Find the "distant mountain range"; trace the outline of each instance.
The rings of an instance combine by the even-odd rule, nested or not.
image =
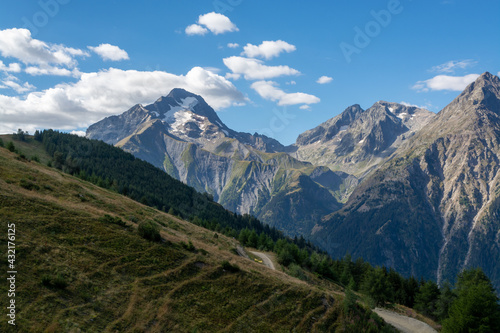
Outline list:
[[[109,117],[89,127],[87,134],[88,138],[99,139],[122,148],[164,170],[169,174],[200,191],[209,193],[226,208],[241,214],[253,214],[265,222],[281,229],[290,235],[308,235],[318,220],[323,216],[341,208],[338,201],[346,190],[353,189],[357,182],[355,178],[343,172],[333,172],[329,168],[321,166],[317,167],[308,162],[300,161],[285,153],[285,147],[275,140],[262,135],[237,132],[230,129],[221,121],[214,110],[199,96],[180,89],[174,89],[168,95],[147,106],[137,105],[119,116]]]
[[[287,147],[264,135],[236,132],[227,127],[202,97],[177,88],[148,106],[136,105],[121,115],[109,117],[89,127],[87,137],[113,144],[163,169],[169,174],[200,191],[209,193],[226,208],[242,214],[249,213],[291,235],[302,235],[314,241],[334,257],[342,257],[348,252],[355,257],[361,256],[374,264],[391,266],[404,274],[433,278],[441,282],[454,277],[464,267],[481,266],[494,282],[496,288],[500,287],[500,186],[499,182],[500,130],[500,79],[485,72],[447,107],[437,114],[417,107],[380,101],[364,111],[359,105],[351,106],[337,116],[299,135],[295,144]]]

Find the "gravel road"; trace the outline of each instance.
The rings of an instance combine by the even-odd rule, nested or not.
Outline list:
[[[268,267],[274,270],[275,270],[274,264],[273,263],[269,257],[265,254],[264,253],[251,251],[252,254],[261,258],[262,259],[264,264]]]
[[[379,308],[375,308],[373,311],[379,315],[382,318],[389,324],[393,326],[401,332],[406,333],[438,333],[432,327],[425,323],[416,319],[401,315],[391,311],[384,309]]]

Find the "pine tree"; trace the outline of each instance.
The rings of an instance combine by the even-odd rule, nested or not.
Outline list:
[[[390,284],[388,282],[384,268],[377,267],[373,270],[368,272],[363,284],[362,288],[363,292],[372,298],[377,306],[383,305],[390,300],[391,296]]]
[[[458,278],[456,291],[458,295],[457,299],[453,301],[449,313],[450,317],[443,322],[443,333],[480,332],[500,332],[500,308],[497,297],[490,281],[481,269],[471,269],[461,273]]]
[[[418,311],[425,315],[429,316],[434,314],[436,310],[436,304],[440,295],[439,289],[436,283],[432,281],[428,281],[423,285],[421,286],[415,298],[415,303],[414,308]]]

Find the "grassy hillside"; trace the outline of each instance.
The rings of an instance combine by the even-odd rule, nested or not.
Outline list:
[[[8,223],[16,226],[16,330],[3,319],[0,324],[0,331],[35,332],[165,332],[208,332],[217,331],[240,332],[337,331],[378,331],[388,329],[378,317],[358,305],[354,311],[346,312],[342,295],[324,287],[316,287],[232,254],[235,244],[234,240],[199,227],[115,193],[36,162],[27,160],[4,148],[0,148],[0,223],[6,234]],[[136,229],[145,222],[160,228],[162,240],[158,242],[149,241],[140,236]],[[2,272],[7,272],[7,241],[3,236],[0,244]],[[6,296],[8,287],[6,282],[0,284],[0,293]],[[3,298],[2,308],[6,308],[8,299]],[[19,151],[23,154],[23,149],[16,140]]]

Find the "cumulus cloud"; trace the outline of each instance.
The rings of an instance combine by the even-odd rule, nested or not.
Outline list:
[[[219,13],[212,12],[199,16],[198,23],[207,27],[212,33],[216,34],[221,34],[227,32],[239,31],[236,25],[230,21],[228,17],[224,15]]]
[[[287,75],[297,75],[301,73],[297,70],[286,66],[268,66],[263,64],[263,61],[255,59],[246,58],[237,56],[233,56],[231,57],[223,59],[224,64],[235,74],[240,74],[244,76],[246,80],[252,80],[267,79]]]
[[[333,81],[333,78],[331,77],[325,76],[321,76],[316,82],[320,84],[325,84],[329,83]]]
[[[283,52],[289,53],[295,51],[296,47],[286,42],[281,40],[275,41],[264,41],[259,45],[247,44],[244,48],[242,55],[252,58],[261,57],[266,59],[270,59],[278,56]]]
[[[462,91],[469,84],[476,80],[479,76],[479,74],[470,74],[463,76],[455,76],[439,75],[427,80],[421,81],[416,82],[412,88],[413,89],[422,92],[441,90]]]
[[[232,48],[238,48],[239,46],[239,44],[237,43],[229,43],[228,42],[227,47]]]
[[[0,83],[0,88],[2,89],[6,89],[10,88],[18,93],[23,93],[34,90],[37,88],[27,82],[20,84],[18,78],[12,75],[7,75],[7,77],[1,80]]]
[[[216,35],[221,34],[228,32],[239,31],[236,25],[230,21],[229,17],[219,13],[211,12],[203,15],[200,15],[197,24],[192,24],[188,26],[185,30],[186,34],[191,35],[202,35],[206,34],[209,30]]]
[[[476,62],[470,59],[466,59],[468,60],[454,61],[449,61],[443,64],[438,65],[431,68],[430,72],[445,73],[454,73],[456,69],[464,69],[471,66],[475,64]]]
[[[121,49],[117,46],[106,43],[104,44],[100,44],[99,46],[95,47],[89,46],[88,48],[100,56],[103,60],[108,61],[106,60],[115,61],[127,60],[130,58],[125,50]]]
[[[305,110],[309,110],[312,108],[308,105],[303,105],[298,108],[300,109]]]
[[[8,72],[19,73],[21,70],[21,66],[17,63],[10,63],[7,67],[0,59],[0,71],[4,72]]]
[[[13,29],[0,30],[0,54],[4,57],[10,57],[15,58],[26,64],[43,65],[56,64],[71,67],[76,66],[75,56],[88,56],[89,54],[84,51],[55,44],[49,44],[31,37],[30,31],[26,29],[19,29],[15,28]]]
[[[208,31],[209,30],[197,24],[193,24],[186,27],[185,32],[188,35],[205,35]]]
[[[264,99],[278,102],[278,105],[285,105],[308,104],[312,104],[320,102],[320,99],[316,96],[300,92],[294,93],[287,93],[277,87],[279,85],[273,81],[257,81],[252,84],[251,87],[253,89]]]
[[[110,69],[92,73],[84,73],[78,82],[59,84],[52,88],[27,94],[24,98],[0,95],[0,133],[8,133],[21,128],[30,131],[43,128],[54,128],[66,130],[71,130],[77,128],[84,128],[106,116],[122,113],[137,103],[148,104],[160,97],[169,93],[172,88],[182,88],[202,96],[214,109],[220,109],[245,102],[245,97],[231,82],[218,75],[199,67],[194,67],[186,75],[176,75],[161,71],[155,71],[145,72],[133,70]]]

